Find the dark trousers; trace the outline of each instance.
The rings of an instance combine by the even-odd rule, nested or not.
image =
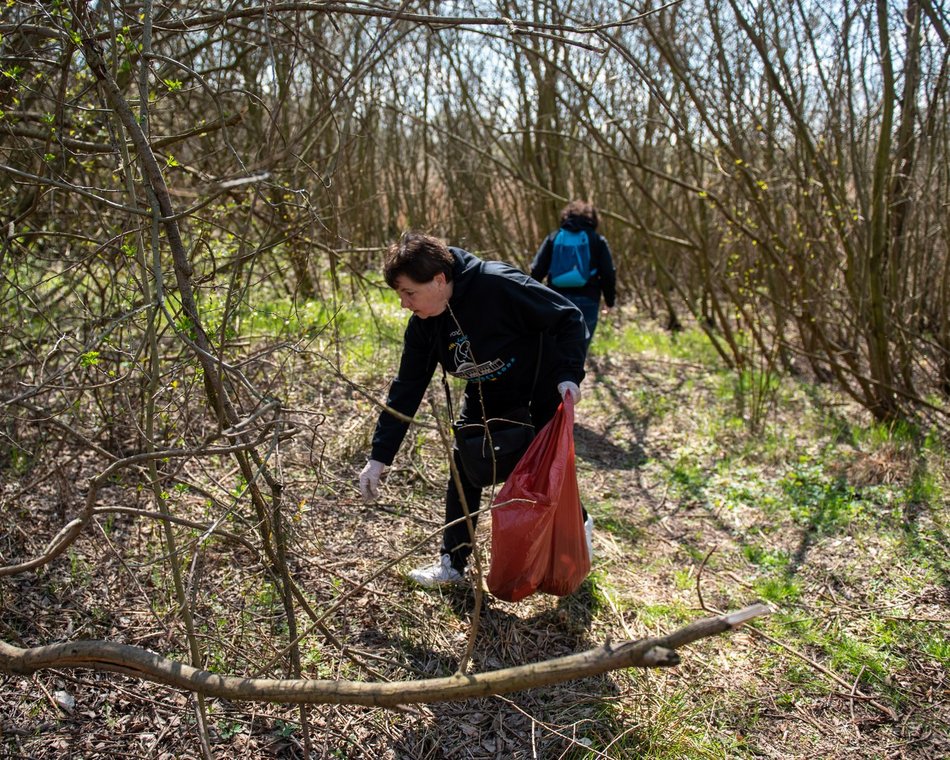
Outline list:
[[[584,320],[588,330],[588,334],[585,349],[589,349],[598,321],[600,304],[598,299],[594,299],[588,296],[574,295],[566,295],[580,310],[584,316]]]
[[[449,478],[446,492],[445,513],[445,525],[441,553],[450,555],[453,567],[461,572],[465,567],[473,548],[472,538],[477,524],[482,488],[471,483],[465,475],[457,452],[453,451],[454,462],[459,474],[466,503],[471,515],[471,534],[466,520],[462,519],[465,514],[460,496],[453,477]],[[554,417],[561,399],[556,392],[552,395],[534,398],[530,405],[532,422],[537,432]],[[583,520],[587,520],[587,513],[582,506]],[[466,419],[466,411],[463,407],[462,419]],[[482,415],[478,415],[473,421],[480,421]],[[494,416],[494,412],[489,411],[486,416]],[[456,524],[450,524],[458,520]]]

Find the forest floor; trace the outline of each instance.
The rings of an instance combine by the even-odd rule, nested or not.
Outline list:
[[[293,706],[205,700],[214,758],[297,758],[308,734],[314,758],[453,758],[934,758],[950,756],[950,563],[946,451],[927,431],[881,428],[829,389],[798,379],[760,378],[741,392],[708,348],[689,332],[675,341],[661,331],[606,324],[597,336],[574,432],[581,497],[595,521],[593,570],[578,592],[563,598],[539,594],[514,604],[483,596],[468,673],[545,660],[615,642],[669,632],[703,616],[766,601],[774,612],[738,630],[684,647],[680,666],[659,670],[632,669],[508,695],[398,709],[319,705],[302,712]],[[332,636],[308,628],[302,643],[305,676],[387,682],[453,674],[469,644],[476,600],[471,585],[426,591],[406,581],[406,570],[437,555],[446,465],[432,430],[413,429],[374,506],[361,503],[355,485],[377,411],[362,393],[312,363],[282,371],[283,390],[302,428],[280,453],[292,549],[287,563],[316,610],[334,608],[323,624]],[[187,660],[158,523],[139,514],[102,514],[65,555],[40,570],[0,578],[0,637],[18,647],[89,638],[123,641]],[[63,669],[0,678],[0,758],[200,758],[193,695],[117,674]],[[205,665],[216,672],[275,675],[287,623],[255,552],[178,527]],[[46,461],[0,470],[0,566],[37,555],[82,501],[85,481],[104,467],[91,452],[67,443]],[[218,517],[234,473],[223,458],[218,469],[182,470],[167,496],[174,513],[203,523]],[[131,475],[111,481],[99,504],[153,510],[142,482]],[[386,355],[366,377],[381,398],[393,357]],[[230,532],[254,534],[235,508],[225,521]],[[490,520],[477,528],[484,563],[489,564]]]

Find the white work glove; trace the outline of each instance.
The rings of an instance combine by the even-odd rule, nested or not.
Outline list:
[[[570,381],[564,381],[558,384],[557,389],[563,400],[568,392],[570,394],[575,405],[580,402],[581,395],[578,385]]]
[[[369,502],[377,498],[379,485],[381,477],[385,469],[386,465],[378,460],[369,459],[359,475],[359,488],[364,501]]]

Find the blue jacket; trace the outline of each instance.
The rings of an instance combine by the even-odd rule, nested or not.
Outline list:
[[[556,396],[558,383],[569,380],[579,385],[583,378],[587,330],[581,313],[570,301],[511,266],[500,262],[484,261],[461,249],[449,248],[456,262],[453,268],[453,290],[448,309],[437,317],[422,319],[414,315],[408,321],[398,373],[390,387],[386,405],[410,417],[416,413],[438,364],[449,374],[467,380],[465,405],[479,409],[482,397],[488,417],[527,404],[534,398]],[[409,425],[384,411],[380,414],[373,439],[371,458],[391,465]],[[541,347],[541,364],[538,368],[539,335]]]

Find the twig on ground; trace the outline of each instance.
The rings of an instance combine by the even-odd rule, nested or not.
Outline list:
[[[854,698],[857,692],[857,687],[861,677],[866,669],[865,665],[862,666],[852,685],[850,694],[851,698],[849,701],[849,708],[851,720],[855,730],[856,735],[860,738],[860,731],[855,720],[854,705]]]
[[[701,579],[703,571],[709,559],[718,546],[713,546],[706,554],[699,567],[696,574],[696,590],[700,605],[703,610],[708,610],[702,595],[701,584]]]
[[[794,655],[845,688],[856,692],[856,683],[852,685],[836,674],[800,652],[754,627],[748,629],[753,636],[762,638]],[[707,606],[703,600],[700,588],[701,574],[703,567],[711,554],[712,549],[703,561],[697,574],[696,586],[701,608],[706,611],[723,614],[715,608]],[[871,697],[867,702],[886,715],[892,720],[896,720],[896,716],[893,710]]]

